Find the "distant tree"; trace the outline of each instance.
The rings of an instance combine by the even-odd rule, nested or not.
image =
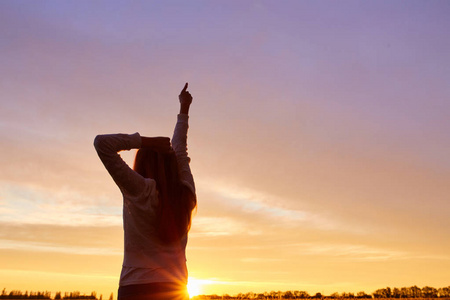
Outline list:
[[[335,292],[331,294],[329,294],[331,295],[327,298],[336,299],[340,298],[340,294],[337,292]]]
[[[421,290],[420,288],[416,286],[411,286],[413,287],[410,287],[411,292],[410,293],[412,298],[420,298],[421,296]]]
[[[373,294],[374,298],[390,298],[392,297],[392,293],[390,287],[385,288],[376,290]]]
[[[438,291],[438,297],[450,297],[450,285],[449,287],[439,288]]]
[[[300,291],[298,295],[299,298],[301,299],[305,299],[310,297],[309,293],[305,291]]]
[[[102,300],[102,294],[100,294],[99,300]]]
[[[313,298],[318,299],[322,299],[322,297],[323,297],[321,293],[319,293],[319,292],[315,294]]]
[[[361,292],[358,292],[356,297],[360,299],[368,299],[372,298],[371,296],[367,294],[363,291],[359,291]]]
[[[9,293],[9,297],[7,298],[12,299],[21,299],[22,297],[22,292],[18,290],[13,290]]]
[[[113,294],[112,292],[109,298],[109,300],[113,300]]]
[[[343,292],[341,296],[343,297],[341,298],[355,298],[354,294],[353,293],[349,293]]]
[[[392,292],[390,287],[388,287],[384,290],[386,290],[386,296],[387,298],[391,298],[392,296]]]
[[[293,295],[292,291],[286,291],[285,293],[284,291],[283,297],[286,299],[290,299],[294,297],[294,293]]]
[[[61,299],[61,292],[56,292],[54,299],[57,300]]]
[[[401,296],[399,297],[404,298],[411,298],[410,295],[410,289],[406,287],[402,287],[400,290]]]
[[[426,286],[421,289],[422,294],[422,297],[425,298],[437,298],[438,292],[439,291],[435,288],[427,286]]]
[[[373,292],[373,297],[376,298],[385,298],[385,293],[384,289],[377,289],[377,290]]]
[[[393,288],[391,297],[394,298],[400,298],[401,294],[401,293],[400,289],[397,288]]]

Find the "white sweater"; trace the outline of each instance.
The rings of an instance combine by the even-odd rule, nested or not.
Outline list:
[[[120,134],[98,135],[94,141],[94,145],[101,160],[111,176],[120,189],[123,195],[124,258],[119,286],[156,282],[176,282],[180,284],[187,284],[187,274],[185,250],[187,242],[187,235],[183,237],[179,243],[167,245],[161,243],[157,237],[156,226],[156,208],[158,204],[158,200],[155,181],[149,178],[145,178],[134,171],[123,161],[118,152],[122,150],[128,150],[141,147],[141,138],[138,132],[130,135],[126,134]],[[189,164],[190,160],[187,153],[188,115],[179,114],[172,139],[172,143],[177,159],[181,180],[195,195],[195,186]]]

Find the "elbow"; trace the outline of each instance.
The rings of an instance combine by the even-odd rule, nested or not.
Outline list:
[[[95,148],[97,149],[101,148],[104,140],[104,136],[102,135],[98,135],[94,138],[94,142],[93,143]]]

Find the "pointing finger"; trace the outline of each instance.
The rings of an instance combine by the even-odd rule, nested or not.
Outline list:
[[[182,93],[186,92],[187,88],[187,83],[188,85],[187,81],[186,84],[184,86],[183,90],[181,91]]]

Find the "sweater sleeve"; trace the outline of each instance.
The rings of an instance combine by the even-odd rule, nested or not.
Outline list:
[[[190,161],[187,151],[187,142],[188,120],[189,116],[185,114],[179,114],[177,117],[177,121],[172,139],[172,145],[176,155],[179,171],[180,178],[181,182],[185,185],[195,194],[195,186],[192,173],[189,165]]]
[[[137,195],[141,193],[145,186],[145,179],[139,174],[130,168],[120,156],[117,152],[124,150],[129,150],[135,148],[140,148],[141,144],[141,138],[138,132],[132,135],[124,134],[117,134],[97,135],[94,141],[94,145],[100,159],[111,176],[122,192],[132,195]]]

